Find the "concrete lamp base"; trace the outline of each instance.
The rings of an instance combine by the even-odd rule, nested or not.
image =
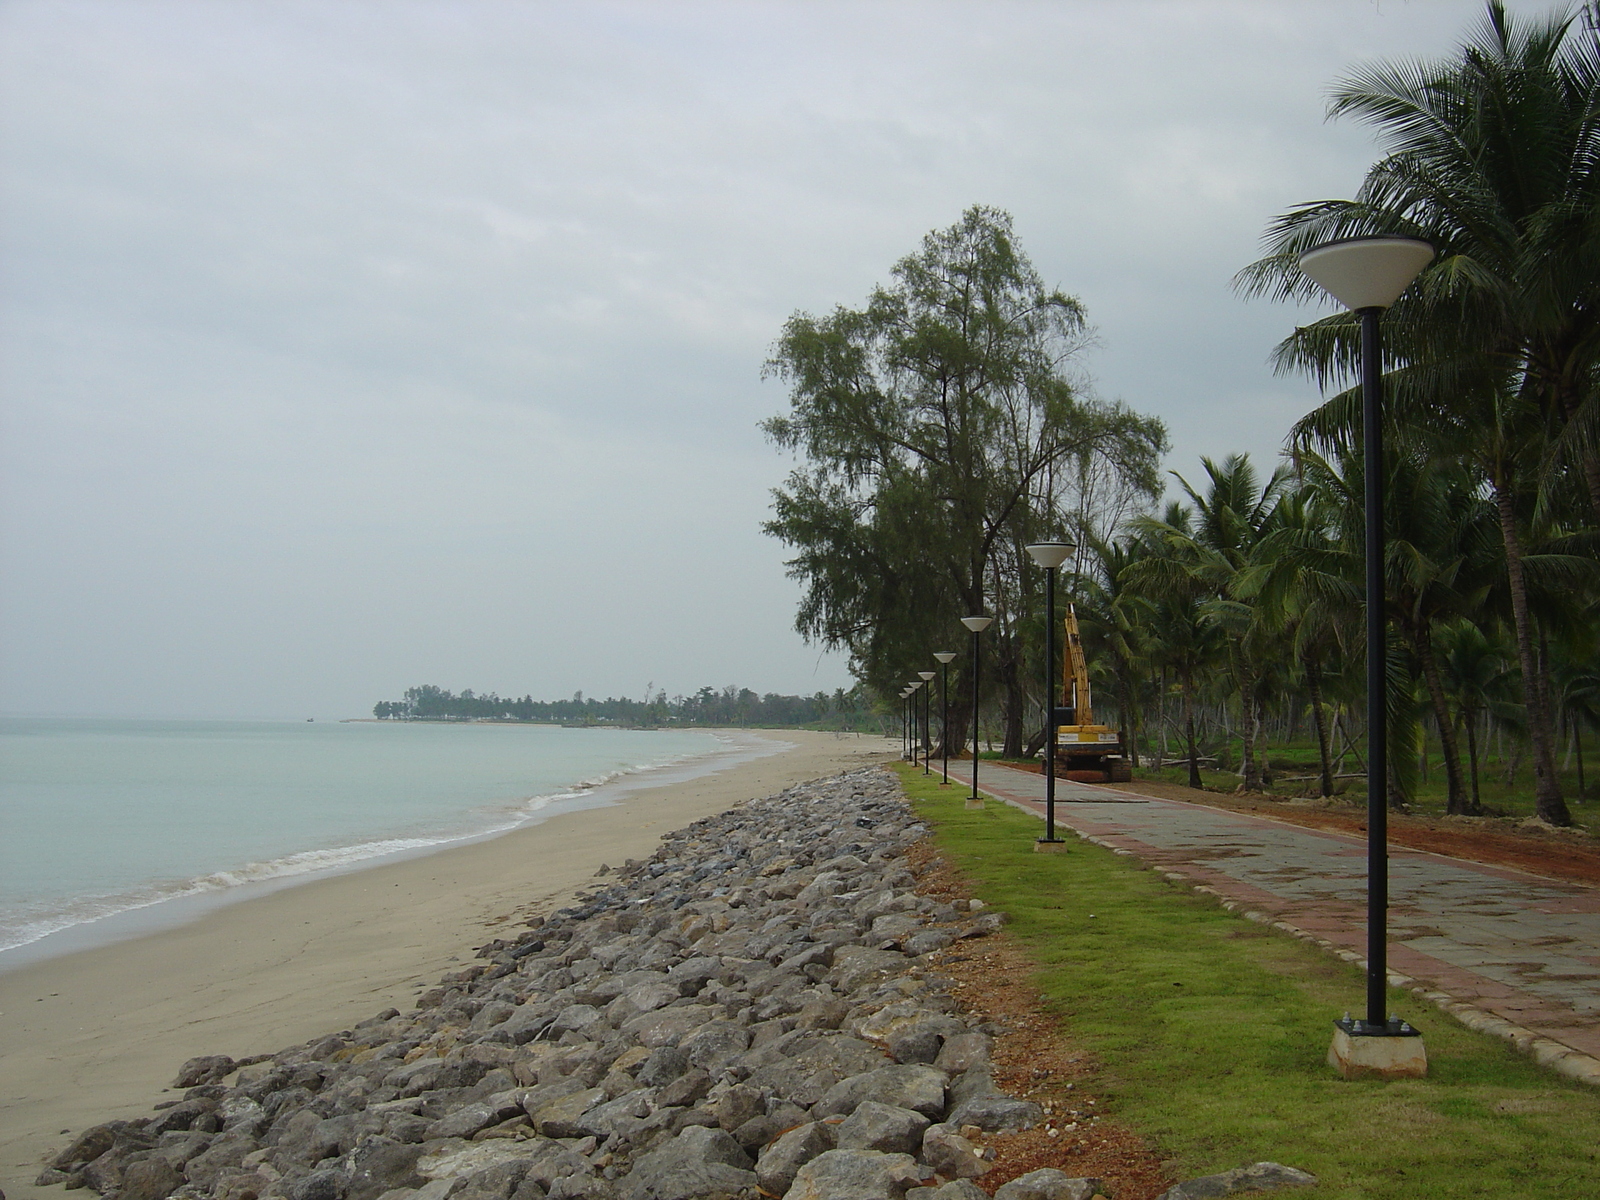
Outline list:
[[[1328,1053],[1328,1064],[1345,1079],[1372,1077],[1383,1079],[1419,1078],[1427,1075],[1427,1057],[1421,1033],[1404,1021],[1392,1020],[1384,1027],[1371,1027],[1365,1022],[1346,1018],[1335,1022],[1335,1032]]]
[[[1037,839],[1033,848],[1035,853],[1049,853],[1058,854],[1067,852],[1068,843],[1059,839],[1055,840]]]
[[[968,797],[965,802],[964,807],[968,810],[979,810],[985,808],[985,802],[983,798],[976,798]]]

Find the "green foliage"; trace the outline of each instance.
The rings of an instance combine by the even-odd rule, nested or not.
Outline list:
[[[1088,397],[1069,375],[1089,336],[1080,302],[1045,285],[1015,244],[1007,214],[975,206],[953,227],[928,234],[920,251],[894,265],[891,284],[874,290],[864,308],[791,316],[774,347],[767,371],[790,385],[790,410],[762,426],[773,443],[803,459],[774,496],[773,517],[762,528],[796,550],[788,571],[806,586],[795,625],[808,639],[850,652],[857,675],[882,696],[893,695],[934,650],[966,648],[958,618],[985,611],[999,620],[986,639],[995,673],[1008,683],[1010,722],[1019,720],[1016,641],[1042,581],[1023,561],[1026,542],[1069,536],[1089,516],[1090,498],[1123,494],[1105,485],[1108,474],[1122,490],[1153,496],[1166,434],[1158,421]]]
[[[1086,1048],[1101,1067],[1090,1086],[1112,1118],[1149,1136],[1180,1179],[1267,1158],[1309,1170],[1323,1181],[1305,1199],[1380,1200],[1581,1197],[1600,1194],[1600,1169],[1591,1134],[1600,1118],[1600,1094],[1541,1069],[1500,1040],[1473,1033],[1395,989],[1393,1006],[1424,1027],[1430,1061],[1429,1078],[1388,1083],[1340,1080],[1324,1062],[1335,1016],[1360,1003],[1364,982],[1358,970],[1286,935],[1248,921],[1104,848],[1077,841],[1062,855],[1032,854],[1038,819],[997,803],[975,813],[912,770],[901,773],[918,812],[930,821],[942,853],[974,881],[976,894],[1012,917],[1010,929],[1040,968],[1035,980],[1066,1036]]]
[[[1568,815],[1555,775],[1556,701],[1542,644],[1553,628],[1539,607],[1540,574],[1593,588],[1593,529],[1600,515],[1600,307],[1600,148],[1600,10],[1591,4],[1581,24],[1569,14],[1522,20],[1510,16],[1497,0],[1452,56],[1433,62],[1375,63],[1352,74],[1334,90],[1330,116],[1352,115],[1376,128],[1388,151],[1369,171],[1354,200],[1303,204],[1276,219],[1267,235],[1267,255],[1240,273],[1239,284],[1249,293],[1311,297],[1315,287],[1296,267],[1299,254],[1326,239],[1397,232],[1431,240],[1438,256],[1385,316],[1385,346],[1393,366],[1386,381],[1386,435],[1402,455],[1460,465],[1493,500],[1541,816],[1565,824]],[[1306,372],[1324,384],[1352,377],[1360,354],[1357,318],[1344,312],[1296,331],[1276,351],[1279,368]],[[1348,389],[1298,424],[1295,443],[1341,454],[1358,443],[1358,393]],[[1532,562],[1543,551],[1564,561]]]

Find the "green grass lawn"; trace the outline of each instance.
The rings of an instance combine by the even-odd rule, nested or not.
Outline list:
[[[944,854],[971,879],[976,895],[1012,916],[1011,931],[1038,965],[1037,985],[1067,1034],[1104,1064],[1093,1085],[1114,1119],[1147,1135],[1182,1179],[1266,1159],[1312,1171],[1324,1182],[1293,1195],[1307,1199],[1600,1198],[1600,1092],[1536,1067],[1504,1042],[1473,1033],[1404,991],[1392,992],[1391,1008],[1423,1028],[1430,1061],[1429,1078],[1394,1082],[1342,1081],[1325,1063],[1334,1018],[1364,1007],[1364,977],[1354,968],[1290,937],[1243,919],[1124,857],[1077,840],[1060,856],[1032,853],[1041,821],[997,802],[969,813],[959,796],[901,765],[907,791]]]

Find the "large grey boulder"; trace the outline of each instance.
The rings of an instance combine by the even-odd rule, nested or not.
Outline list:
[[[921,1183],[924,1173],[912,1156],[905,1154],[886,1154],[867,1150],[834,1149],[817,1156],[799,1169],[790,1188],[784,1195],[784,1200],[902,1200],[907,1190]]]
[[[889,1153],[915,1153],[922,1143],[923,1131],[929,1127],[929,1120],[922,1113],[872,1100],[866,1100],[857,1105],[853,1113],[840,1123],[835,1132],[835,1144],[838,1149],[863,1149]]]
[[[1019,1130],[1031,1128],[1039,1123],[1043,1116],[1042,1108],[1034,1102],[1016,1099],[997,1093],[970,1098],[952,1107],[947,1119],[949,1124],[957,1126],[974,1125],[986,1131]]]
[[[540,1140],[534,1148],[525,1143],[497,1139],[473,1143],[447,1142],[423,1148],[429,1151],[414,1160],[415,1173],[424,1180],[449,1180],[473,1175],[508,1161],[530,1158],[554,1143]]]
[[[634,1073],[635,1078],[642,1086],[659,1087],[671,1082],[684,1074],[689,1066],[687,1053],[680,1047],[672,1046],[653,1049]]]
[[[715,1074],[732,1064],[750,1046],[751,1034],[747,1027],[730,1021],[714,1021],[694,1031],[679,1042],[678,1049],[686,1053],[689,1064]]]
[[[981,1176],[991,1170],[991,1163],[980,1156],[978,1147],[959,1133],[958,1127],[947,1123],[929,1125],[923,1134],[921,1146],[922,1159],[938,1173],[948,1179],[973,1179]]]
[[[987,1067],[990,1063],[993,1039],[979,1030],[961,1032],[946,1038],[933,1064],[937,1068],[955,1074],[965,1072],[974,1067]]]
[[[623,1023],[622,1030],[647,1048],[677,1045],[685,1036],[721,1015],[720,1011],[705,1005],[688,1005],[681,1007],[669,1007],[642,1014]]]
[[[552,1138],[581,1137],[588,1132],[582,1121],[584,1114],[607,1099],[604,1090],[596,1087],[584,1089],[561,1097],[542,1106],[532,1118],[534,1126],[541,1135]]]
[[[711,981],[717,978],[723,970],[721,958],[706,956],[697,956],[678,963],[667,972],[667,979],[676,985],[682,996],[695,996]]]
[[[613,1138],[619,1141],[631,1140],[635,1134],[645,1127],[653,1111],[651,1100],[655,1089],[641,1088],[624,1094],[616,1099],[593,1107],[577,1118],[574,1124],[586,1134],[599,1138]]]
[[[743,1191],[758,1185],[750,1158],[730,1135],[723,1130],[691,1125],[671,1139],[637,1159],[622,1189],[626,1200],[733,1200]]]
[[[205,1151],[186,1162],[185,1173],[191,1186],[201,1189],[209,1189],[224,1170],[238,1167],[246,1156],[258,1148],[255,1138],[226,1136],[217,1138]]]
[[[236,1064],[233,1059],[225,1055],[207,1055],[192,1058],[183,1063],[177,1076],[170,1086],[177,1089],[188,1089],[199,1085],[220,1081],[235,1069]]]
[[[416,1164],[423,1150],[420,1144],[404,1144],[384,1138],[371,1138],[361,1144],[346,1157],[344,1168],[346,1178],[346,1200],[374,1200],[384,1192],[395,1188],[419,1186],[426,1182],[416,1171]]]
[[[902,947],[905,953],[915,956],[925,955],[948,947],[955,939],[954,934],[946,930],[938,929],[923,929],[906,939]]]
[[[562,1009],[550,1024],[549,1029],[552,1035],[570,1031],[581,1032],[603,1019],[600,1010],[591,1005],[573,1004]]]
[[[846,1078],[828,1090],[816,1105],[816,1116],[848,1115],[863,1101],[870,1100],[912,1110],[936,1120],[944,1114],[948,1076],[929,1065],[903,1064],[883,1067]]]
[[[344,1200],[346,1193],[346,1180],[342,1172],[333,1168],[325,1168],[296,1179],[288,1189],[289,1200]]]
[[[787,1131],[767,1146],[760,1155],[755,1167],[760,1187],[773,1195],[782,1196],[788,1191],[800,1167],[819,1155],[834,1147],[830,1127],[820,1122],[808,1122]]]
[[[424,1135],[427,1140],[450,1138],[466,1138],[503,1120],[496,1106],[483,1102],[463,1106],[427,1126]]]
[[[969,1180],[961,1179],[951,1181],[938,1187],[923,1187],[910,1189],[906,1195],[906,1200],[990,1200],[989,1194]]]
[[[118,1128],[126,1125],[126,1122],[110,1122],[91,1127],[83,1132],[67,1147],[55,1156],[49,1165],[60,1170],[67,1170],[92,1161],[111,1148],[115,1141]]]
[[[994,1194],[994,1200],[1090,1200],[1096,1194],[1104,1191],[1104,1183],[1096,1178],[1071,1177],[1054,1168],[1043,1168],[1021,1176],[1000,1187]]]
[[[1317,1177],[1307,1172],[1272,1162],[1258,1162],[1213,1175],[1200,1177],[1179,1183],[1162,1194],[1159,1200],[1216,1200],[1236,1193],[1264,1191],[1293,1186],[1312,1186],[1318,1183]]]
[[[119,1200],[163,1200],[185,1182],[183,1176],[163,1158],[153,1157],[142,1161],[130,1164],[124,1172],[119,1193]]]

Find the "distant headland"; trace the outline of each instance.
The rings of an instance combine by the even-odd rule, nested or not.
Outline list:
[[[885,733],[884,719],[860,686],[804,696],[757,692],[733,685],[717,689],[704,686],[692,695],[671,697],[647,684],[644,699],[587,697],[579,690],[569,700],[534,700],[529,694],[520,699],[466,690],[458,694],[431,684],[409,688],[399,701],[379,701],[371,711],[378,720],[423,721],[492,721],[631,728],[751,726],[805,728]]]

